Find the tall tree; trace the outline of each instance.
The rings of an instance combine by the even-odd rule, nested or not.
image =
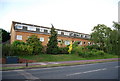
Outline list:
[[[3,29],[1,29],[0,30],[2,30],[2,42],[5,42],[10,39],[10,33]]]
[[[38,54],[42,53],[42,49],[43,47],[40,40],[39,41],[39,37],[38,39],[36,35],[33,35],[29,37],[26,41],[26,43],[32,47],[33,49],[33,54],[37,55]]]
[[[106,44],[109,42],[107,41],[111,30],[110,28],[103,24],[98,24],[98,25],[94,27],[92,31],[93,31],[91,34],[91,38],[93,42],[94,40],[94,43],[99,45],[101,49],[101,50],[105,50],[105,46],[109,44]]]
[[[50,39],[47,45],[47,53],[50,54],[57,54],[58,52],[58,48],[57,44],[58,46],[57,36],[57,32],[55,30],[54,26],[52,24],[51,32],[51,36],[48,38]]]
[[[113,27],[115,28],[113,29],[112,29],[104,25],[101,25],[99,24],[93,28],[93,31],[91,35],[91,38],[94,42],[95,43],[99,45],[101,49],[102,50],[103,50],[108,53],[120,54],[120,47],[119,49],[120,43],[120,24],[115,22],[112,23],[114,23]]]
[[[115,53],[120,55],[120,23],[116,22],[113,22],[114,32],[115,32],[114,35],[114,40],[115,38],[114,42],[115,42],[114,48],[115,50],[116,48]]]

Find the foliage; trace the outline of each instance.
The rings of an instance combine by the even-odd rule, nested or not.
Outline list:
[[[48,38],[50,39],[47,45],[47,54],[57,54],[58,52],[58,48],[57,44],[58,46],[57,36],[57,32],[55,30],[54,26],[52,24],[51,32],[51,36]]]
[[[100,47],[97,45],[89,45],[84,47],[87,49],[92,50],[93,49],[100,50]]]
[[[94,43],[99,45],[102,51],[103,50],[104,50],[106,43],[105,45],[105,40],[107,40],[109,36],[111,29],[105,25],[103,24],[98,24],[98,25],[94,27],[92,31],[93,31],[91,35],[92,42],[93,40],[94,42]]]
[[[107,53],[111,53],[120,54],[120,48],[119,50],[120,42],[120,24],[118,23],[112,22],[114,23],[113,27],[115,28],[113,29],[112,29],[103,24],[98,24],[98,25],[94,27],[92,31],[93,31],[91,34],[91,40],[94,41],[95,45],[97,45],[101,48],[99,49]]]
[[[84,48],[85,47],[79,46],[77,46],[72,49],[72,54],[78,54],[82,52]]]
[[[40,40],[39,41],[39,37],[38,39],[36,35],[33,35],[29,37],[26,41],[27,44],[31,46],[30,47],[33,49],[30,49],[34,51],[32,53],[35,55],[42,53],[42,49],[43,47]],[[29,46],[28,45],[28,47],[29,47]]]
[[[2,42],[5,42],[10,39],[10,33],[3,29],[2,30]]]
[[[79,56],[86,58],[91,57],[95,57],[104,56],[106,54],[102,51],[96,50],[96,52],[94,51],[81,51],[79,52]]]
[[[114,42],[112,49],[113,47],[113,53],[115,53],[119,55],[120,55],[120,23],[114,22],[113,23],[113,28],[114,26],[113,35],[114,39],[112,39],[113,44]]]
[[[73,43],[73,47],[77,47],[78,45],[78,41],[77,41]]]
[[[3,56],[9,56],[18,55],[16,56],[23,55],[33,55],[40,54],[42,51],[42,47],[41,43],[37,37],[37,36],[34,35],[32,36],[29,38],[28,37],[27,43],[26,43],[19,41],[15,41],[11,44],[4,44],[3,47],[2,51],[4,52],[2,52]]]
[[[24,45],[22,44],[18,45],[14,46],[16,45],[4,44],[2,47],[2,55],[3,57],[8,56],[13,56],[17,55],[15,56],[22,55],[32,55],[33,48],[30,47],[30,45]]]
[[[19,41],[15,41],[11,44],[15,46],[20,45],[25,45],[25,42]]]
[[[58,54],[68,54],[68,49],[70,48],[66,47],[59,47],[58,50]]]
[[[2,55],[3,57],[11,55],[10,54],[10,48],[11,48],[9,44],[3,44],[2,47]]]

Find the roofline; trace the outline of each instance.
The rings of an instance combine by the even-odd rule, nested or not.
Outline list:
[[[18,24],[24,24],[24,25],[36,26],[36,27],[48,28],[48,29],[52,29],[50,27],[40,26],[39,25],[29,24],[28,23],[16,22],[16,21],[12,21],[12,24],[14,23],[18,23]],[[55,28],[56,30],[60,30],[60,31],[66,31],[66,32],[74,32],[74,33],[79,33],[79,34],[90,35],[90,34],[80,33],[81,32],[69,31],[69,30],[64,30],[64,29],[57,29]],[[12,26],[12,25],[11,25]],[[12,27],[11,27],[12,28]]]

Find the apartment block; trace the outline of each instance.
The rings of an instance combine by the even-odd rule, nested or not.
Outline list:
[[[10,42],[12,43],[16,40],[26,42],[26,41],[31,35],[35,35],[39,38],[42,43],[43,46],[47,46],[48,40],[49,42],[49,37],[51,34],[50,35],[51,28],[49,27],[40,26],[36,25],[23,23],[14,21],[12,21],[11,30],[11,38]],[[90,36],[91,35],[82,33],[71,31],[59,29],[54,30],[56,31],[58,35],[57,39],[58,37],[58,46],[62,46],[63,47],[69,45],[71,41],[74,42],[78,41],[78,44],[82,46],[92,45],[90,44],[92,44],[90,40],[89,41],[90,37]]]

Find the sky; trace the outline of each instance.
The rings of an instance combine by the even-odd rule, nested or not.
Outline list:
[[[91,33],[94,26],[97,26],[97,24],[104,24],[108,26],[108,27],[112,27],[113,23],[111,22],[116,21],[117,23],[118,19],[118,4],[119,0],[0,0],[0,11],[1,9],[0,16],[0,28],[2,28],[9,32],[11,27],[12,21],[14,21],[31,24],[48,27],[51,27],[51,24],[53,24],[55,28],[60,29],[62,29],[72,31],[89,34]]]

